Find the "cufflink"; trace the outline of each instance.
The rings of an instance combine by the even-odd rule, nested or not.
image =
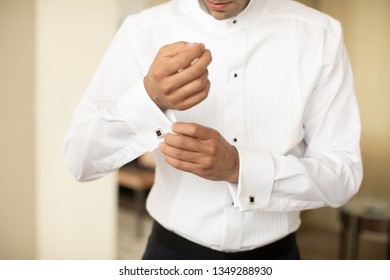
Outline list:
[[[250,195],[248,198],[248,204],[250,205],[254,205],[255,203],[255,196],[254,195]]]
[[[156,129],[155,131],[157,138],[163,138],[164,134],[163,130],[160,128]]]

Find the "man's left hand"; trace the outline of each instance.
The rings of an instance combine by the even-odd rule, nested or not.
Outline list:
[[[164,142],[160,144],[159,148],[164,156],[166,162],[176,169],[192,173],[208,180],[221,181],[228,181],[234,183],[238,183],[239,165],[239,157],[238,152],[234,146],[230,144],[221,136],[219,132],[213,129],[193,123],[182,123],[179,122],[172,125],[172,130],[175,134],[166,134],[164,138]]]

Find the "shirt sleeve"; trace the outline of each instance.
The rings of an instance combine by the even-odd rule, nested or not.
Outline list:
[[[360,120],[358,106],[354,90],[352,73],[350,63],[342,39],[341,27],[337,25],[337,31],[330,35],[325,50],[321,75],[306,104],[302,120],[305,135],[303,141],[287,154],[277,154],[257,148],[237,147],[240,158],[240,171],[238,184],[228,184],[236,207],[243,211],[297,211],[316,208],[324,206],[338,207],[342,205],[358,191],[362,178],[362,167],[360,151]]]
[[[155,150],[161,140],[161,134],[169,132],[174,116],[173,112],[169,110],[162,112],[149,97],[143,85],[143,79],[144,75],[138,66],[132,51],[132,35],[126,26],[131,26],[131,16],[124,23],[118,31],[103,58],[84,95],[78,105],[74,113],[71,126],[65,137],[64,144],[64,151],[65,163],[75,179],[79,181],[90,181],[104,176],[136,158],[147,151]]]

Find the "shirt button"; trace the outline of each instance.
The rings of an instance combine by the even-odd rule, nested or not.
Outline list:
[[[235,138],[233,140],[234,143],[238,142],[238,140],[239,139]]]
[[[233,76],[236,78],[238,77],[238,74],[236,73],[235,72]]]
[[[237,22],[237,20],[233,20],[233,24],[236,24]]]

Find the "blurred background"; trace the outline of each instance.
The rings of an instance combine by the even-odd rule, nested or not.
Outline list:
[[[0,0],[0,156],[0,259],[137,259],[141,257],[150,225],[150,218],[143,211],[143,201],[153,179],[153,161],[147,156],[124,168],[120,174],[113,174],[95,182],[81,184],[74,181],[64,167],[62,151],[63,136],[69,127],[72,112],[86,87],[111,39],[125,16],[166,1],[138,0]],[[300,0],[305,4],[329,14],[340,21],[344,27],[345,41],[352,61],[362,120],[362,138],[361,143],[364,166],[364,181],[358,196],[362,198],[380,197],[385,203],[380,210],[386,208],[390,199],[390,74],[390,0]],[[303,224],[298,236],[303,259],[339,259],[340,234],[341,230],[340,209],[323,208],[302,213]],[[359,257],[365,259],[386,259],[389,230],[387,234],[364,232],[359,239]],[[365,205],[367,212],[377,212],[375,206]]]

